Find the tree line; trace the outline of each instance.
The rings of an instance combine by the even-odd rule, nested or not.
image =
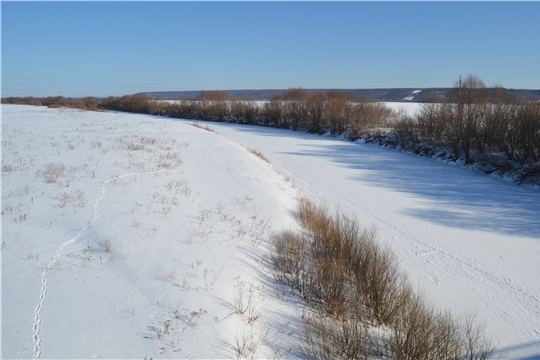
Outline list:
[[[231,98],[226,91],[201,91],[197,96],[173,101],[154,100],[148,95],[130,95],[102,98],[89,97],[76,99],[59,96],[42,98],[3,98],[2,103],[38,105],[54,107],[63,106],[89,110],[112,110],[200,120],[249,124],[305,131],[321,134],[327,133],[353,140],[360,138],[424,155],[444,157],[450,160],[461,160],[466,164],[480,163],[482,172],[508,172],[519,175],[516,181],[521,182],[540,183],[540,102],[519,100],[508,96],[502,86],[487,87],[481,79],[469,74],[465,79],[457,81],[450,92],[443,97],[436,93],[422,105],[416,116],[409,116],[403,111],[392,110],[383,103],[356,98],[352,94],[339,90],[310,92],[302,88],[291,88],[267,101],[255,101]]]
[[[463,160],[465,164],[479,163],[485,172],[516,170],[520,173],[517,181],[539,183],[540,173],[540,101],[521,101],[506,96],[503,88],[499,87],[488,89],[479,77],[469,75],[462,81],[456,82],[446,101],[437,103],[424,103],[416,117],[403,117],[394,124],[398,146],[429,156],[443,156],[453,160]]]
[[[54,107],[62,106],[87,110],[112,110],[200,120],[252,124],[297,130],[303,130],[314,133],[330,132],[333,136],[345,134],[349,139],[356,139],[365,129],[376,126],[389,125],[393,117],[393,112],[383,104],[355,98],[352,94],[339,90],[332,90],[327,93],[320,91],[311,94],[308,90],[301,88],[292,88],[263,102],[247,100],[231,99],[225,91],[202,91],[194,98],[188,98],[172,101],[154,100],[147,95],[126,95],[118,97],[97,98],[93,97],[76,99],[59,96],[42,98],[26,97],[18,97],[2,98],[2,104],[23,104]]]

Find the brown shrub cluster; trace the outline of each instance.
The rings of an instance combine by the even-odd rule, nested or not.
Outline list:
[[[126,95],[119,97],[115,97],[111,96],[100,100],[99,105],[99,109],[123,111],[128,112],[159,115],[161,111],[161,107],[159,103],[152,100],[151,96],[145,95],[139,95]]]
[[[310,94],[307,90],[300,88],[292,88],[280,95],[275,96],[264,106],[264,110],[261,114],[266,125],[282,128],[291,128],[297,130],[305,130],[315,133],[323,133],[328,132],[334,135],[344,134],[351,139],[355,139],[364,131],[372,127],[386,125],[392,111],[383,104],[354,98],[352,94],[338,90],[333,90],[327,93],[320,91]]]
[[[207,125],[201,125],[197,122],[194,122],[189,125],[208,131],[208,132],[212,132],[217,134],[217,132],[212,128]]]
[[[302,350],[308,357],[319,359],[369,359],[376,358],[409,359],[483,359],[491,357],[492,347],[481,326],[475,325],[472,320],[462,321],[457,319],[448,312],[438,311],[426,302],[423,296],[415,292],[402,271],[393,252],[377,243],[375,230],[361,230],[356,221],[337,212],[331,216],[325,207],[318,207],[306,200],[300,200],[297,211],[298,219],[303,228],[302,232],[285,231],[273,235],[271,256],[275,269],[276,280],[289,286],[293,292],[298,293],[306,306]]]

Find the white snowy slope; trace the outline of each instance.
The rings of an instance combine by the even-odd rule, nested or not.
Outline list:
[[[455,166],[380,147],[283,130],[227,124],[204,123],[217,131],[218,135],[189,125],[191,121],[117,113],[100,113],[21,106],[2,106],[2,307],[2,358],[214,358],[235,357],[239,343],[252,344],[257,357],[301,358],[297,344],[302,308],[294,299],[275,289],[270,269],[264,260],[270,231],[295,225],[291,213],[299,194],[357,216],[363,226],[377,226],[379,241],[393,248],[413,283],[439,308],[452,310],[457,315],[475,312],[497,344],[497,355],[507,359],[540,359],[540,192],[493,177],[479,175]],[[45,181],[47,164],[64,164],[65,170],[52,184]],[[254,306],[242,315],[235,312],[235,299],[247,299],[251,293]],[[245,149],[257,149],[271,161],[271,166]]]
[[[252,353],[262,357],[299,357],[296,338],[301,315],[300,304],[277,293],[265,258],[268,236],[273,229],[293,225],[291,211],[295,205],[296,191],[269,165],[239,145],[219,135],[179,122],[139,115],[87,112],[7,105],[2,108],[2,242],[2,358],[221,358],[235,358],[238,345],[250,345]],[[47,183],[42,175],[48,164],[64,165],[64,172],[52,183]],[[244,301],[243,314],[236,312],[235,299]]]

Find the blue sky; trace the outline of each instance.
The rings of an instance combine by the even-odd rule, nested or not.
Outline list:
[[[451,87],[460,75],[477,74],[488,86],[500,84],[508,88],[540,89],[540,2],[76,2],[2,2],[2,96],[101,96],[131,94],[144,91],[239,89],[284,89],[292,87],[325,88]]]

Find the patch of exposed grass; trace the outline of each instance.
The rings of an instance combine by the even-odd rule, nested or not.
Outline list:
[[[190,125],[204,130],[218,134],[215,130],[207,125],[202,125],[197,122],[191,122]]]
[[[270,164],[270,161],[259,151],[254,149],[248,148],[248,152],[249,152],[255,155],[264,161]]]

